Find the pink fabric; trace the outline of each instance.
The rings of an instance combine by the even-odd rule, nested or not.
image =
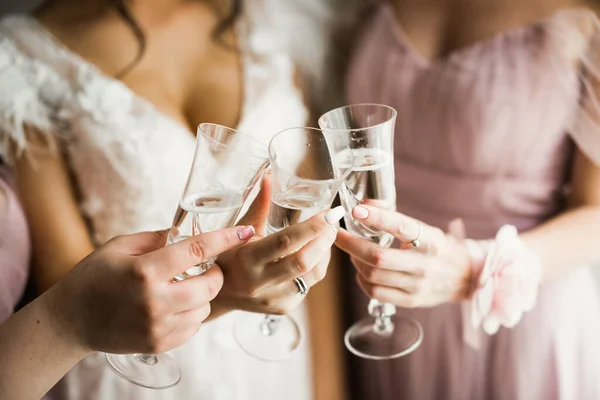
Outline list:
[[[26,220],[17,198],[12,188],[10,175],[0,166],[0,191],[5,198],[0,211],[0,324],[6,320],[13,312],[15,307],[22,295],[27,281],[29,270],[30,244]]]
[[[444,229],[455,217],[464,219],[468,238],[491,239],[503,224],[512,224],[522,232],[539,225],[562,210],[575,141],[586,154],[598,162],[600,157],[600,130],[594,120],[598,113],[589,109],[588,93],[580,89],[582,76],[569,52],[576,52],[583,65],[588,43],[581,39],[588,28],[594,30],[598,23],[588,11],[566,12],[533,24],[510,30],[457,51],[438,61],[429,62],[417,54],[402,31],[390,7],[382,5],[365,25],[349,68],[347,79],[347,102],[352,103],[374,102],[390,105],[398,110],[395,140],[395,164],[398,211]],[[357,399],[473,400],[488,399],[517,400],[600,399],[600,347],[596,344],[600,333],[600,309],[595,285],[589,270],[574,265],[573,272],[558,281],[541,284],[537,305],[513,329],[501,328],[495,336],[481,335],[479,351],[472,349],[462,342],[461,304],[447,304],[431,309],[399,310],[421,321],[426,336],[420,348],[413,355],[387,362],[355,361],[354,381],[365,386],[356,395]],[[367,301],[354,285],[354,319],[365,314]]]

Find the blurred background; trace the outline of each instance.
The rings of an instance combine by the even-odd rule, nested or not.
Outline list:
[[[41,2],[38,0],[0,0],[0,15],[3,14],[13,12],[18,12],[27,11],[39,4]]]

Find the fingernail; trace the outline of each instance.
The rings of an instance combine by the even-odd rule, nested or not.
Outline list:
[[[359,219],[365,219],[369,217],[369,211],[365,208],[360,206],[356,206],[353,210],[353,214],[354,218]]]
[[[340,221],[343,216],[344,216],[345,212],[344,208],[341,206],[339,206],[331,210],[325,215],[325,219],[328,224],[330,225],[334,225]]]
[[[249,239],[255,235],[255,230],[253,226],[247,226],[242,228],[237,231],[237,235],[239,239],[244,241]]]

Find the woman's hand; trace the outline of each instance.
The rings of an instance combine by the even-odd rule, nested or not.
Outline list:
[[[80,345],[83,349],[113,353],[159,353],[179,346],[195,334],[210,312],[210,302],[222,288],[223,278],[220,269],[216,266],[203,275],[174,283],[172,277],[204,260],[244,243],[248,240],[248,227],[238,227],[199,235],[181,242],[165,247],[167,232],[149,232],[115,238],[85,258],[61,281],[47,293],[46,309],[63,333],[70,336],[73,346]]]
[[[264,236],[264,226],[268,216],[270,195],[270,182],[267,176],[259,194],[243,223],[255,226],[258,234],[246,244],[223,254],[217,260],[224,274],[224,287],[213,302],[212,318],[233,310],[239,310],[280,315],[288,313],[300,304],[303,299],[293,278],[301,277],[310,288],[325,277],[331,254],[331,249],[337,234],[335,226],[344,214],[344,209],[340,207],[322,212],[305,221],[268,236]]]
[[[445,234],[441,229],[433,227],[399,213],[385,210],[367,205],[361,205],[354,208],[352,214],[355,219],[369,226],[390,233],[402,243],[400,249],[391,249],[383,248],[371,241],[357,237],[341,229],[335,244],[349,254],[358,272],[357,281],[365,293],[372,298],[406,308],[421,307],[430,307],[447,302],[465,298],[469,294],[471,274],[469,253],[464,242],[458,238]],[[411,243],[419,237],[419,246],[415,249]]]

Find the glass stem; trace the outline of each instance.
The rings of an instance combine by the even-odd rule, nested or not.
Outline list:
[[[375,299],[371,299],[368,308],[369,313],[374,319],[374,323],[373,328],[374,332],[381,334],[388,334],[394,331],[394,325],[391,318],[396,314],[396,308],[394,305],[387,303],[382,303]]]
[[[260,326],[261,333],[266,336],[272,336],[276,331],[278,327],[278,318],[272,315],[265,314],[264,319]]]
[[[149,365],[153,365],[157,363],[158,359],[155,355],[151,354],[135,354],[134,357],[140,362]]]

